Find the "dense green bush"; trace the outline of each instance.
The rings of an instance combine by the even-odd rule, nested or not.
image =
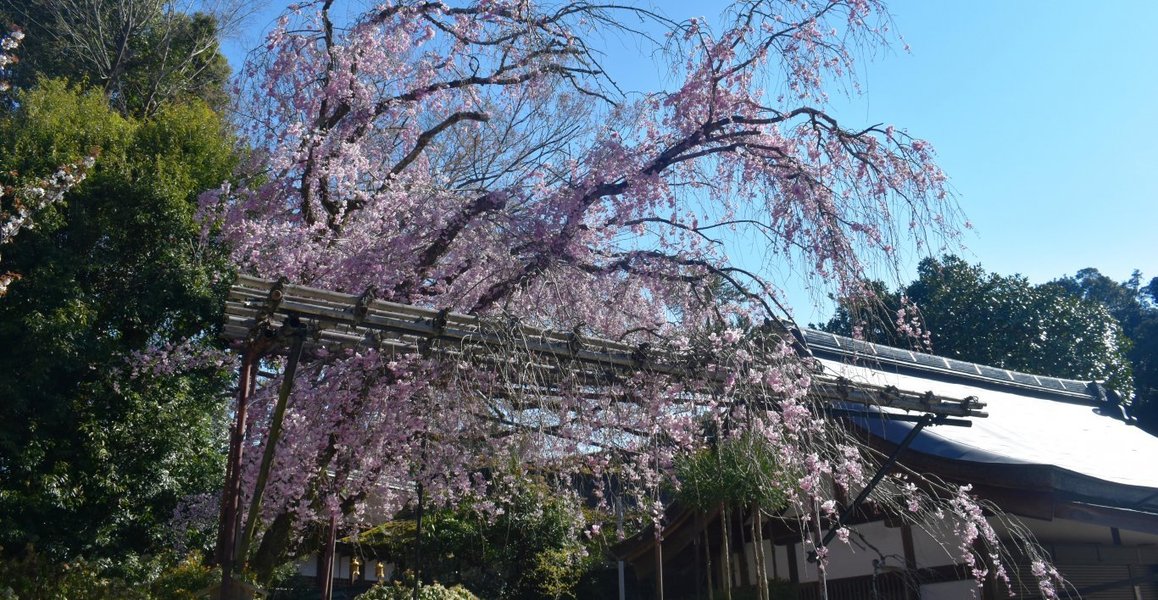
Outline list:
[[[91,560],[79,559],[62,563],[53,561],[30,546],[18,557],[0,561],[0,600],[195,600],[198,593],[220,580],[220,572],[203,565],[200,557],[193,555],[179,561],[170,556],[157,557],[149,561],[140,561],[130,566],[120,564],[114,565],[110,559]],[[130,570],[135,571],[138,577],[131,579],[111,574]]]
[[[676,475],[681,485],[678,496],[687,505],[698,510],[712,510],[721,503],[731,507],[748,507],[754,504],[769,509],[781,508],[786,502],[786,481],[790,480],[779,463],[775,449],[755,435],[747,433],[738,437],[725,439],[712,447],[679,457],[675,464]]]
[[[123,580],[105,575],[107,565],[99,561],[76,560],[65,563],[55,563],[29,546],[18,558],[0,561],[0,600],[111,600],[115,598],[129,600],[147,600],[147,595],[126,584]]]
[[[0,540],[5,557],[18,558],[29,544],[55,564],[107,559],[117,577],[139,581],[133,562],[168,550],[174,510],[189,497],[221,490],[227,427],[226,401],[232,370],[220,360],[219,341],[213,333],[228,284],[225,254],[199,242],[200,228],[194,216],[198,193],[229,178],[236,160],[225,120],[201,104],[166,107],[149,120],[126,119],[110,109],[99,92],[82,90],[58,80],[44,80],[38,87],[17,93],[18,109],[0,116],[0,186],[24,184],[16,174],[51,172],[55,165],[76,162],[98,147],[101,155],[85,181],[60,201],[37,214],[36,228],[24,231],[0,255],[0,273],[19,273],[0,305],[0,372],[21,374],[0,379]],[[159,349],[178,346],[203,360],[172,359]]]
[[[200,597],[197,593],[208,588],[221,581],[221,574],[219,569],[205,566],[199,556],[192,555],[183,561],[165,570],[150,584],[151,600],[194,600]]]
[[[598,515],[584,509],[578,496],[556,490],[543,481],[525,482],[494,497],[496,512],[483,514],[467,506],[429,510],[424,517],[421,546],[422,576],[424,580],[463,584],[486,598],[494,600],[526,600],[546,598],[575,598],[577,587],[584,576],[602,561],[602,537],[592,530]],[[416,522],[404,515],[399,519],[360,534],[357,543],[372,546],[395,559],[402,570],[414,569],[416,533]]]
[[[413,589],[412,585],[395,582],[385,585],[378,585],[366,592],[356,597],[356,600],[411,600],[413,596]],[[458,585],[448,588],[436,583],[422,586],[419,595],[420,600],[480,600],[475,595],[465,588]]]

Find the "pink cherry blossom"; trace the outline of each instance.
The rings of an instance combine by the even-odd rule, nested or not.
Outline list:
[[[464,348],[406,354],[371,345],[319,355],[297,372],[263,505],[263,519],[290,514],[300,529],[336,515],[348,529],[390,516],[415,499],[416,483],[430,502],[493,505],[520,473],[584,474],[616,496],[631,496],[662,537],[664,488],[677,455],[709,444],[704,427],[756,432],[780,461],[790,502],[803,520],[833,518],[839,495],[861,487],[873,467],[847,432],[818,417],[809,392],[815,368],[775,326],[787,316],[768,273],[729,261],[729,247],[740,240],[759,249],[765,262],[782,265],[839,294],[859,288],[870,266],[895,264],[897,249],[914,237],[930,249],[956,238],[957,209],[929,144],[891,126],[846,126],[825,111],[829,85],[849,82],[858,48],[888,43],[888,14],[878,0],[837,0],[818,5],[762,0],[737,4],[718,29],[705,20],[676,25],[645,12],[578,3],[547,7],[528,0],[482,0],[470,3],[393,1],[339,24],[326,3],[306,3],[282,17],[239,84],[244,129],[256,153],[250,179],[201,196],[206,235],[229,245],[239,268],[252,275],[472,315],[506,325],[508,344],[525,343],[523,325],[573,333],[577,351],[585,339],[604,338],[632,344],[640,355],[681,356],[689,366],[684,374],[618,370],[595,373],[537,357],[479,357]],[[588,41],[628,18],[665,28],[673,89],[626,94],[605,74]],[[252,399],[243,474],[252,491],[277,389],[277,376],[260,384]],[[989,533],[971,511],[960,530],[961,539],[988,539]],[[265,370],[280,373],[280,359],[268,359]],[[824,566],[827,548],[815,548]],[[954,506],[972,508],[961,495]]]

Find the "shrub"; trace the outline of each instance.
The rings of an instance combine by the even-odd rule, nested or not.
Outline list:
[[[413,586],[396,582],[385,585],[378,585],[366,592],[356,597],[356,600],[411,600],[413,596]],[[425,585],[421,588],[419,595],[420,600],[480,600],[475,595],[465,588],[458,585],[448,588],[436,583],[435,584]]]

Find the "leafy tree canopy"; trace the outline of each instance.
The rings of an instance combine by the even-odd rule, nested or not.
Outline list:
[[[151,115],[170,102],[199,99],[216,108],[224,107],[228,100],[225,88],[231,69],[218,47],[218,18],[211,14],[182,12],[178,3],[167,0],[130,0],[118,2],[69,2],[61,0],[0,0],[0,24],[9,23],[25,31],[26,50],[13,70],[13,84],[18,87],[31,87],[41,77],[61,77],[101,89],[121,114],[140,116]]]
[[[714,445],[680,457],[675,463],[676,477],[681,484],[679,497],[690,506],[699,510],[710,510],[721,504],[744,508],[755,505],[767,509],[781,509],[787,502],[785,491],[789,477],[779,465],[773,449],[756,436],[746,433],[736,437],[725,439]]]
[[[890,294],[883,283],[871,282],[866,285],[880,300],[868,304],[851,297],[841,298],[835,316],[821,328],[835,333],[860,337],[869,341],[901,346],[911,343],[911,305],[916,305],[931,351],[944,356],[1037,374],[1105,381],[1127,401],[1133,396],[1133,375],[1128,353],[1132,345],[1111,309],[1097,301],[1074,293],[1076,283],[1056,282],[1034,285],[1020,275],[1005,276],[987,272],[979,265],[971,265],[957,256],[947,255],[939,259],[928,258],[920,263],[916,280]]]
[[[74,556],[118,556],[157,549],[177,501],[189,493],[216,489],[220,482],[223,408],[220,398],[227,382],[223,368],[206,355],[214,344],[205,324],[214,322],[224,292],[226,261],[220,253],[197,242],[199,229],[193,217],[196,194],[228,178],[236,160],[223,120],[201,102],[163,107],[149,120],[119,116],[97,91],[83,92],[58,80],[44,80],[37,88],[17,93],[15,109],[0,119],[0,178],[5,186],[21,183],[13,173],[41,172],[99,149],[100,156],[87,181],[38,216],[38,224],[5,249],[0,270],[21,273],[0,303],[0,372],[15,374],[0,381],[0,542],[8,552],[19,552],[31,543],[54,560]],[[147,349],[180,344],[190,349],[191,362],[179,366],[153,357]]]
[[[1106,307],[1122,326],[1125,334],[1132,343],[1127,355],[1133,367],[1135,391],[1135,412],[1151,431],[1158,432],[1158,278],[1154,278],[1144,287],[1142,273],[1136,270],[1126,282],[1117,282],[1093,268],[1079,270],[1074,276],[1058,279],[1054,283],[1087,300],[1096,302]]]
[[[561,494],[543,482],[531,480],[515,484],[506,498],[488,497],[489,510],[483,511],[468,505],[436,510],[424,517],[421,548],[423,579],[462,584],[486,599],[573,598],[582,577],[601,560],[603,536],[583,530],[591,525],[589,517],[598,515],[584,510],[575,495]],[[386,523],[360,535],[357,541],[384,550],[401,569],[413,569],[417,527],[415,521],[407,519]]]

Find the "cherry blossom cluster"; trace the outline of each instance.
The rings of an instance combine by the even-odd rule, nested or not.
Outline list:
[[[919,307],[915,304],[905,295],[900,296],[900,308],[896,310],[894,323],[897,334],[913,341],[920,348],[928,351],[932,351],[931,332],[924,327]]]
[[[196,339],[188,339],[178,342],[168,342],[163,345],[132,352],[127,358],[126,367],[130,380],[149,377],[161,377],[190,372],[202,369],[210,369],[219,370],[234,364],[234,356],[230,352],[209,346]]]
[[[81,182],[86,178],[88,170],[95,164],[95,158],[90,156],[78,162],[61,166],[51,175],[17,187],[0,188],[0,245],[9,243],[20,231],[33,228],[35,224],[33,217],[41,211],[62,199],[67,191]],[[0,296],[4,296],[9,285],[20,277],[15,273],[2,273],[0,277]]]
[[[8,188],[0,190],[0,199],[6,200],[5,205],[0,205],[0,244],[8,243],[22,229],[31,227],[31,215],[38,210],[60,199],[66,190],[84,179],[84,171],[93,165],[87,158],[83,163],[61,167],[52,175],[40,181],[18,188]],[[9,66],[18,60],[12,53],[18,46],[25,36],[21,30],[15,29],[0,39],[0,91],[7,91],[11,87],[5,76]],[[5,288],[0,286],[0,296]]]
[[[168,523],[168,527],[173,537],[173,548],[178,555],[184,556],[196,551],[203,550],[213,538],[220,511],[220,493],[203,493],[189,496],[179,501]]]
[[[78,162],[61,166],[51,175],[19,186],[0,188],[0,246],[9,243],[20,231],[34,227],[33,217],[36,213],[61,200],[67,191],[84,180],[95,161],[95,156],[89,156]],[[0,39],[0,93],[9,90],[11,85],[7,79],[8,67],[18,60],[12,53],[19,45],[25,36],[21,30],[15,29]],[[0,273],[0,298],[6,294],[9,286],[21,277],[16,272]]]
[[[1062,577],[1054,567],[1044,560],[1040,559],[1031,560],[1031,573],[1037,580],[1038,588],[1041,592],[1043,597],[1048,600],[1053,600],[1059,598],[1058,589],[1063,581]]]
[[[949,500],[954,527],[959,543],[959,554],[964,560],[965,565],[970,571],[978,586],[982,586],[989,572],[977,550],[978,546],[987,549],[989,553],[987,557],[995,570],[994,577],[1010,587],[1010,579],[998,552],[1001,544],[997,534],[984,514],[982,506],[970,493],[972,488],[968,485],[959,486],[957,493]]]
[[[17,187],[3,188],[0,197],[5,200],[6,209],[0,215],[0,244],[9,243],[21,230],[33,228],[32,216],[37,212],[62,199],[67,191],[84,180],[88,170],[95,164],[95,158],[90,156],[79,162],[59,167],[54,173],[37,181]]]
[[[495,476],[510,467],[605,477],[663,524],[659,490],[669,483],[673,457],[705,445],[705,419],[722,431],[757,433],[791,476],[786,492],[805,522],[831,518],[838,494],[858,490],[871,470],[861,447],[843,430],[820,418],[808,395],[815,369],[784,336],[767,327],[785,316],[769,274],[728,260],[730,245],[759,240],[765,261],[788,265],[839,294],[859,286],[870,265],[897,261],[897,249],[913,238],[928,246],[955,238],[956,209],[929,144],[891,126],[847,127],[825,111],[826,89],[849,78],[858,48],[888,42],[888,14],[878,0],[835,0],[818,5],[797,1],[755,0],[734,6],[719,29],[699,20],[675,24],[663,19],[675,88],[625,96],[604,72],[586,40],[631,18],[652,19],[648,12],[578,3],[546,6],[527,0],[436,2],[402,0],[383,4],[347,22],[335,22],[328,1],[299,4],[283,16],[238,83],[246,132],[262,163],[254,178],[201,196],[205,233],[228,245],[240,269],[259,276],[475,315],[509,332],[504,342],[517,349],[524,325],[574,332],[577,350],[588,336],[631,343],[639,357],[677,356],[682,372],[593,370],[529,353],[494,354],[431,346],[410,355],[372,346],[319,355],[298,373],[265,495],[263,516],[291,515],[301,528],[336,514],[347,528],[389,517],[414,498],[419,483],[428,501],[502,503]],[[255,391],[242,469],[251,490],[278,386],[270,379]]]
[[[17,48],[24,37],[24,33],[19,28],[11,31],[3,37],[0,37],[0,93],[9,90],[11,86],[6,76],[10,65],[14,64],[18,59],[12,52]]]

